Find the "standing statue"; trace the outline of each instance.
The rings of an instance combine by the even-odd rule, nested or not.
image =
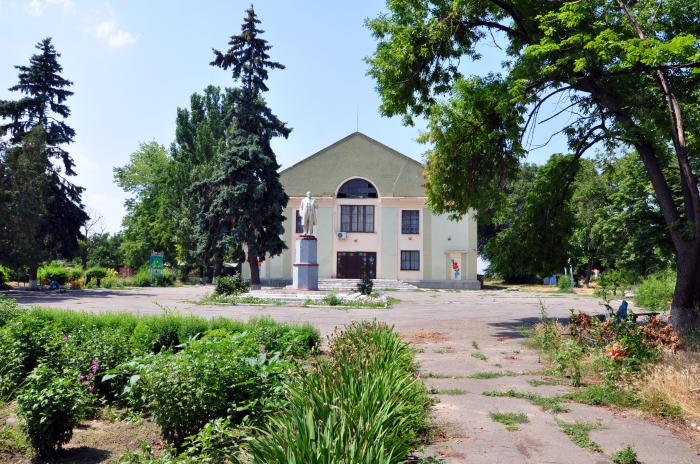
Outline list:
[[[313,231],[314,227],[317,223],[316,211],[318,207],[316,200],[311,197],[311,192],[307,192],[306,197],[301,201],[300,208],[300,214],[302,222],[304,235],[313,235]]]

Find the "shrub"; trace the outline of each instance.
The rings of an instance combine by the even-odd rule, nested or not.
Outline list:
[[[0,331],[0,398],[12,398],[28,373],[41,363],[52,361],[60,349],[62,334],[54,324],[50,324],[30,314],[23,314],[15,319],[9,321]]]
[[[166,353],[153,357],[150,365],[141,373],[145,403],[152,412],[154,421],[160,426],[162,437],[180,448],[185,438],[196,433],[208,422],[216,418],[228,417],[235,423],[239,423],[246,415],[258,420],[262,415],[281,406],[282,381],[289,364],[276,354],[268,355],[259,353],[258,348],[249,335],[242,334],[223,338],[209,338],[190,342],[185,349],[176,354]]]
[[[373,283],[372,279],[368,277],[363,277],[357,285],[357,291],[362,294],[365,295],[371,295],[373,288]]]
[[[0,266],[0,287],[11,280],[11,270],[8,268],[1,265]]]
[[[157,286],[161,287],[174,285],[175,281],[175,275],[168,269],[163,269],[162,275],[158,276],[152,278],[149,266],[145,266],[140,268],[132,278],[128,280],[128,284],[138,287],[146,287]]]
[[[70,441],[74,426],[78,424],[82,416],[87,397],[85,388],[79,383],[77,371],[67,371],[62,375],[46,365],[40,365],[29,374],[17,399],[18,413],[24,420],[24,426],[32,446],[40,456],[48,456],[55,453],[64,444]]]
[[[606,300],[608,300],[617,295],[619,290],[624,297],[624,290],[630,279],[629,276],[625,276],[622,271],[612,270],[608,270],[599,275],[596,285],[595,295]]]
[[[71,270],[68,268],[56,263],[49,263],[38,268],[37,277],[40,282],[45,285],[55,281],[62,285],[63,285],[69,281],[71,277]]]
[[[572,279],[569,276],[565,275],[566,276],[561,276],[558,281],[558,288],[560,292],[565,293],[569,293],[573,292],[573,287],[574,287]]]
[[[93,279],[95,279],[98,287],[100,286],[101,282],[108,274],[108,270],[102,267],[93,267],[84,272],[88,283]]]
[[[652,311],[664,312],[668,310],[674,293],[676,277],[675,273],[671,270],[656,274],[643,279],[635,292],[634,300],[640,306]]]
[[[381,323],[354,323],[332,339],[328,360],[322,361],[296,385],[291,388],[288,408],[281,414],[271,419],[267,428],[249,442],[251,462],[262,463],[293,462],[317,462],[317,456],[324,456],[328,462],[370,462],[393,463],[403,462],[428,424],[427,409],[429,402],[425,386],[417,379],[412,351],[391,328]]]
[[[249,291],[250,287],[250,282],[242,277],[240,273],[238,273],[233,276],[218,276],[216,280],[215,295],[237,295]]]
[[[631,445],[628,445],[623,449],[614,453],[611,457],[614,464],[639,464],[636,452]]]

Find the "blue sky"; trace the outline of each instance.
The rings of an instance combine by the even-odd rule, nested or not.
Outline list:
[[[0,99],[18,98],[5,90],[16,83],[15,65],[27,63],[37,41],[49,35],[60,53],[64,77],[73,81],[75,95],[67,101],[73,112],[68,122],[77,132],[76,141],[69,149],[76,161],[78,175],[74,182],[85,187],[84,202],[90,210],[103,215],[105,231],[118,231],[124,212],[125,195],[113,182],[113,167],[124,165],[139,143],[154,140],[168,147],[174,137],[176,107],[188,106],[189,96],[210,84],[222,86],[233,85],[229,73],[210,66],[212,48],[226,49],[229,36],[238,32],[249,1],[118,1],[108,2],[77,0],[0,0]],[[355,0],[341,8],[337,2],[264,0],[254,4],[272,48],[272,58],[286,65],[288,69],[271,73],[267,101],[274,112],[294,129],[288,140],[276,140],[273,145],[281,166],[286,167],[355,131],[358,118],[360,131],[420,161],[426,148],[415,141],[421,127],[403,127],[399,118],[382,118],[378,112],[379,100],[363,59],[374,50],[374,41],[362,21],[385,10],[383,1]],[[499,70],[501,57],[498,49],[484,47],[484,61],[465,69],[480,74]],[[535,151],[528,159],[541,163],[549,153],[563,149],[562,139],[556,139],[547,148]],[[545,140],[548,135],[539,130],[535,142]]]

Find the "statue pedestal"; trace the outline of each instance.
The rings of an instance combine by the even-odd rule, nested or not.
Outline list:
[[[295,247],[296,255],[295,263],[293,265],[293,288],[307,290],[318,290],[318,276],[317,249],[317,241],[316,237],[309,235],[303,235],[296,239]]]

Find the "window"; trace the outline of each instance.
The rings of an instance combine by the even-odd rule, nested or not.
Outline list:
[[[300,234],[304,232],[303,229],[302,219],[299,210],[296,210],[295,215],[295,229],[297,234]]]
[[[369,181],[361,179],[351,179],[343,184],[338,191],[337,198],[378,198],[378,194],[376,188]]]
[[[402,210],[402,234],[419,234],[419,219],[420,215],[418,210]]]
[[[374,205],[341,205],[341,218],[340,231],[345,232],[363,232],[370,233],[374,232]]]
[[[401,250],[401,270],[416,271],[420,270],[420,252],[416,250],[417,251],[405,251]]]

